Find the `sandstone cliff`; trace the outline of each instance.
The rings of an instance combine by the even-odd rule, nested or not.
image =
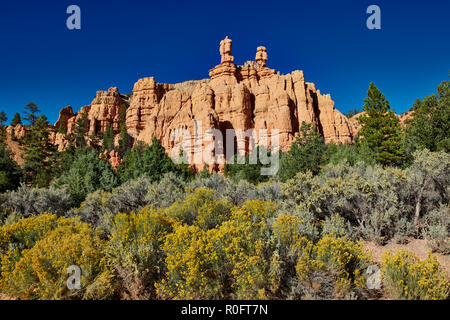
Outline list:
[[[306,82],[303,72],[298,70],[286,75],[282,75],[267,66],[268,55],[265,47],[258,47],[254,61],[248,61],[242,66],[234,64],[234,58],[231,54],[231,39],[225,38],[220,44],[221,63],[210,70],[208,79],[172,84],[157,83],[153,77],[141,79],[135,83],[132,96],[130,100],[120,94],[117,88],[111,88],[107,91],[99,91],[90,105],[83,108],[75,115],[69,106],[61,111],[60,118],[55,126],[67,125],[67,133],[71,133],[82,112],[87,112],[88,130],[87,135],[95,135],[106,130],[109,124],[117,134],[119,127],[119,116],[121,108],[127,107],[126,116],[127,130],[134,140],[150,143],[153,137],[158,138],[169,153],[176,143],[171,138],[175,130],[183,129],[193,134],[203,135],[206,130],[214,128],[224,132],[228,129],[266,129],[270,132],[275,129],[279,130],[280,148],[285,151],[298,134],[300,125],[303,121],[314,124],[327,142],[351,142],[355,133],[355,127],[335,107],[330,95],[322,94],[313,83]],[[64,137],[55,134],[54,140],[61,150],[65,147]]]

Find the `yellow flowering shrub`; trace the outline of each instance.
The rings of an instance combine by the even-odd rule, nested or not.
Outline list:
[[[217,233],[217,229],[212,229],[207,231],[203,230],[197,226],[177,225],[173,233],[168,235],[164,244],[164,250],[166,254],[167,273],[165,278],[157,285],[157,291],[160,296],[164,298],[181,299],[218,299],[225,298],[224,288],[225,288],[226,269],[221,248],[216,245]]]
[[[300,254],[296,268],[297,273],[300,280],[307,281],[311,274],[316,271],[324,271],[332,275],[335,280],[335,297],[342,298],[354,287],[361,288],[365,287],[365,279],[363,275],[364,272],[371,262],[371,257],[366,254],[363,249],[361,244],[352,242],[346,238],[336,237],[332,235],[326,235],[315,244],[302,237],[298,243],[298,246]]]
[[[270,242],[270,230],[267,224],[268,219],[273,217],[275,210],[274,203],[259,201],[248,201],[241,208],[236,207],[231,210],[231,219],[212,229],[205,230],[195,225],[178,224],[175,228],[174,233],[167,235],[163,250],[166,254],[167,275],[158,285],[158,292],[162,298],[188,299],[228,299],[232,298],[245,299],[260,299],[267,298],[271,283],[270,270],[271,258],[275,264],[276,260],[272,255],[272,250],[269,250]]]
[[[275,236],[280,239],[282,243],[288,246],[295,244],[300,238],[300,233],[299,231],[302,221],[300,217],[296,215],[281,214],[277,218],[272,226]]]
[[[277,280],[274,276],[273,268],[271,271],[271,262],[275,266],[279,262],[274,251],[274,244],[271,240],[271,231],[268,225],[268,220],[275,216],[275,208],[274,203],[260,200],[248,201],[240,208],[233,208],[231,220],[223,223],[218,232],[221,240],[220,241],[225,251],[226,259],[232,266],[233,288],[234,298],[241,299],[265,299],[270,298],[270,288],[272,288]]]
[[[3,273],[2,291],[16,297],[28,299],[59,299],[82,298],[107,298],[113,293],[107,280],[108,276],[105,267],[105,261],[103,252],[105,244],[91,228],[87,223],[76,222],[61,226],[49,232],[44,238],[40,240],[30,249],[24,249],[21,258],[16,264],[13,270],[9,270]],[[81,288],[69,290],[67,284],[68,277],[67,268],[73,265],[81,268]],[[102,280],[101,286],[94,285],[97,278]]]
[[[43,238],[51,231],[60,226],[74,225],[76,221],[60,217],[59,218],[53,214],[44,213],[37,216],[31,216],[26,218],[22,218],[13,224],[0,227],[0,254],[1,258],[0,271],[0,290],[3,288],[5,279],[4,273],[13,272],[15,265],[20,259],[24,249],[30,249],[34,246],[36,242]]]
[[[392,253],[388,251],[384,254],[382,264],[383,282],[390,295],[395,299],[416,299],[431,300],[448,299],[450,292],[450,285],[447,276],[434,255],[430,252],[425,260],[419,260],[412,252],[405,250],[400,250],[396,253]]]
[[[164,272],[164,254],[161,247],[165,240],[165,236],[172,231],[173,221],[167,217],[159,210],[155,210],[149,207],[144,207],[137,213],[132,212],[129,214],[120,213],[115,216],[111,230],[111,235],[106,252],[107,254],[108,264],[121,280],[122,286],[121,294],[123,298],[138,299],[146,299],[155,297],[155,289],[154,284],[159,281]]]
[[[218,200],[214,199],[215,191],[202,186],[191,193],[187,195],[185,200],[181,202],[180,201],[176,202],[166,209],[166,214],[170,217],[174,218],[183,223],[190,224],[188,225],[194,224],[205,230],[213,228],[219,225],[230,218],[230,211],[232,206],[230,202],[226,200]]]

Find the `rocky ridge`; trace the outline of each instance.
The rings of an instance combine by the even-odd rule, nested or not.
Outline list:
[[[254,61],[248,61],[242,66],[234,64],[234,58],[231,54],[232,42],[227,36],[220,44],[221,63],[209,70],[209,79],[170,84],[159,83],[152,77],[140,79],[135,83],[131,98],[120,94],[118,89],[114,87],[104,91],[99,91],[91,104],[82,108],[78,113],[74,113],[70,106],[62,109],[54,129],[64,126],[67,134],[73,133],[74,127],[83,112],[87,113],[87,128],[86,136],[95,136],[111,125],[115,134],[119,134],[119,117],[121,108],[126,108],[126,124],[128,132],[135,141],[140,141],[149,144],[154,136],[160,140],[166,151],[170,153],[177,143],[172,138],[174,131],[182,129],[192,134],[203,136],[208,129],[217,129],[225,135],[227,129],[255,130],[266,129],[270,137],[272,130],[279,130],[279,142],[281,150],[287,150],[298,135],[302,121],[314,124],[327,142],[351,142],[356,132],[354,124],[337,110],[329,94],[322,94],[313,83],[306,82],[303,71],[299,70],[283,75],[267,66],[268,56],[266,47],[258,47]],[[63,151],[68,144],[65,135],[56,130],[52,135],[52,141]],[[211,142],[203,142],[202,148]],[[239,150],[245,153],[249,150]]]

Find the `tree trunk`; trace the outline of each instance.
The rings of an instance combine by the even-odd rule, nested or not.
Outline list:
[[[414,220],[413,224],[415,228],[417,228],[418,222],[420,216],[421,208],[421,203],[423,195],[423,192],[425,188],[425,184],[424,184],[419,191],[416,203]]]

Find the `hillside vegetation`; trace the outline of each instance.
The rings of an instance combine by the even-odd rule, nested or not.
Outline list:
[[[27,134],[17,142],[23,145],[25,162],[22,169],[12,158],[11,151],[2,143],[0,151],[0,294],[21,299],[376,299],[381,297],[396,299],[449,299],[450,285],[447,273],[432,253],[450,255],[450,146],[449,141],[450,81],[443,81],[436,94],[414,103],[412,116],[403,128],[393,114],[385,97],[372,83],[365,101],[360,133],[355,144],[326,144],[313,126],[304,123],[299,137],[290,150],[280,154],[280,169],[276,176],[260,176],[261,164],[227,165],[223,175],[204,171],[195,173],[186,165],[173,163],[157,140],[146,146],[123,144],[118,148],[124,160],[115,171],[100,155],[103,151],[116,148],[108,136],[96,148],[85,144],[83,122],[79,123],[71,144],[64,152],[57,152],[48,142],[49,129],[45,116],[32,116]],[[388,252],[376,263],[360,241],[369,241],[381,246],[389,242],[407,243],[413,239],[425,239],[431,252],[425,260],[408,251]],[[67,287],[67,268],[74,265],[81,267],[81,288],[72,290]],[[376,265],[380,266],[381,286],[368,285]]]

